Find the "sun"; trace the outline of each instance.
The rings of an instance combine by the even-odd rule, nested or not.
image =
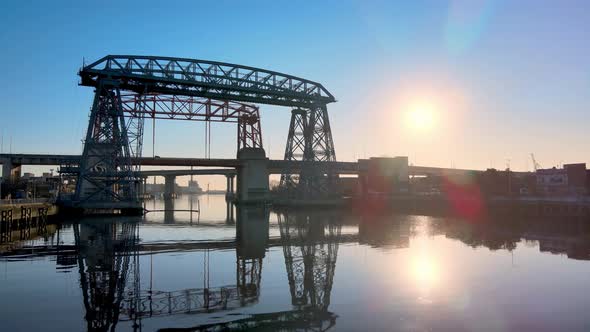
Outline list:
[[[423,103],[416,103],[410,107],[407,113],[407,124],[411,129],[416,130],[425,131],[430,129],[433,127],[435,120],[435,110],[433,105],[430,103],[421,102]]]

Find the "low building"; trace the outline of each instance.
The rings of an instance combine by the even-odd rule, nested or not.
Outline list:
[[[577,163],[575,164],[565,164],[563,168],[540,169],[536,171],[536,193],[543,195],[559,196],[572,195],[585,195],[587,192],[586,182],[587,176],[586,163]]]
[[[392,194],[407,193],[409,190],[409,170],[407,157],[394,157],[392,158],[381,157],[377,158],[371,158],[367,160],[359,160],[360,167],[366,170],[366,174],[358,174],[366,179],[359,179],[363,182],[363,191],[372,194]]]

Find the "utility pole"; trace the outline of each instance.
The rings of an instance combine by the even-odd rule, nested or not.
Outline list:
[[[507,167],[508,185],[508,194],[510,195],[512,194],[511,187],[511,182],[510,165],[510,159],[506,159],[507,163]]]

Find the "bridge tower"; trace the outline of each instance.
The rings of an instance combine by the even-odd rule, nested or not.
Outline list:
[[[84,209],[137,209],[141,207],[137,195],[136,186],[141,180],[134,175],[134,168],[132,162],[132,152],[122,107],[118,80],[101,79],[97,84],[81,160],[74,203],[76,207]]]
[[[299,108],[292,110],[291,118],[284,158],[286,160],[311,162],[336,161],[335,149],[326,105],[322,105],[317,107],[312,107],[308,109]],[[311,164],[303,167],[299,175],[295,174],[288,170],[281,176],[281,187],[291,195],[301,198],[310,198],[325,195],[333,182],[334,175],[330,174],[325,174],[313,167]]]

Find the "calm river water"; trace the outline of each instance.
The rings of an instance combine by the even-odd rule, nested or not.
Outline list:
[[[265,330],[410,331],[590,331],[590,295],[590,222],[570,220],[513,220],[479,221],[368,211],[338,211],[320,210],[279,212],[261,208],[240,208],[228,221],[224,196],[182,196],[169,205],[159,201],[147,201],[146,208],[151,210],[200,208],[201,212],[151,212],[142,218],[84,219],[49,228],[45,236],[0,246],[0,331],[131,331],[173,331],[253,329]]]

